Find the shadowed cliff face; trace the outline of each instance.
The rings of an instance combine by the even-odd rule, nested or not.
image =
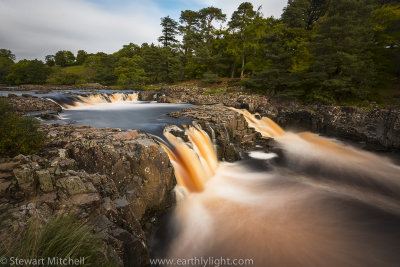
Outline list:
[[[258,119],[244,111],[247,122],[264,136],[274,138],[274,153],[250,153],[247,160],[231,163],[210,164],[203,151],[212,151],[210,142],[202,142],[203,148],[199,148],[192,129],[186,130],[192,145],[188,145],[172,137],[169,138],[173,147],[169,149],[169,156],[174,164],[176,176],[182,178],[177,187],[178,204],[169,221],[169,231],[173,233],[164,244],[164,254],[156,255],[174,259],[200,257],[254,259],[254,266],[396,266],[400,259],[398,252],[400,248],[400,167],[383,158],[307,132],[298,134],[283,131],[277,124],[265,118]],[[196,175],[202,172],[215,175]],[[204,138],[199,133],[198,140]]]

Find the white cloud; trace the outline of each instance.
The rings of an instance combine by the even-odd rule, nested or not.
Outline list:
[[[74,51],[81,49],[91,52],[103,51],[109,53],[114,52],[121,48],[123,44],[149,42],[155,42],[161,30],[159,25],[160,19],[164,14],[150,1],[125,5],[123,9],[107,9],[98,5],[80,0],[42,0],[38,1],[26,0],[1,0],[0,5],[0,48],[6,48],[12,50],[20,58],[43,58],[48,54],[53,54],[57,51],[63,49]]]

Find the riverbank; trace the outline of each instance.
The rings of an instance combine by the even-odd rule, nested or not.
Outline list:
[[[37,216],[44,221],[57,214],[70,214],[82,221],[91,221],[95,232],[102,236],[103,244],[101,251],[120,265],[129,266],[142,266],[149,263],[149,251],[147,247],[147,239],[157,218],[159,213],[172,206],[175,198],[171,192],[175,184],[173,170],[167,155],[149,135],[132,130],[124,131],[116,129],[99,129],[82,126],[64,126],[54,124],[50,125],[41,125],[40,129],[46,136],[47,141],[41,153],[28,156],[20,155],[13,158],[1,158],[0,163],[0,208],[2,212],[0,216],[1,225],[0,234],[2,240],[7,240],[16,233],[24,232],[30,217]]]
[[[400,106],[389,106],[382,108],[372,104],[367,108],[348,106],[320,105],[303,105],[295,101],[276,100],[267,96],[248,91],[236,84],[212,85],[208,87],[204,84],[187,82],[175,85],[159,85],[150,87],[146,90],[139,91],[138,99],[144,101],[157,101],[161,103],[188,103],[196,105],[221,105],[242,109],[246,109],[252,113],[258,113],[262,116],[266,116],[272,119],[286,129],[297,131],[309,131],[358,143],[358,145],[366,149],[376,151],[400,151]],[[9,101],[19,112],[34,111],[46,111],[52,114],[60,111],[60,107],[48,100],[25,96],[25,98],[17,97],[9,97]],[[73,87],[77,90],[81,87]],[[219,107],[215,107],[216,113]],[[30,85],[25,88],[32,88]],[[190,119],[197,119],[192,116]],[[61,88],[71,88],[67,86]]]
[[[224,106],[245,109],[253,113],[258,113],[262,116],[266,116],[270,118],[286,129],[297,131],[310,131],[333,137],[360,143],[360,145],[369,150],[396,151],[400,151],[400,106],[390,106],[383,108],[372,105],[367,108],[348,106],[310,105],[306,106],[294,101],[287,101],[271,99],[267,96],[244,91],[240,88],[235,88],[228,90],[221,90],[217,91],[191,85],[185,86],[167,86],[155,91],[144,91],[145,97],[154,99],[160,102],[171,103],[183,102],[198,105],[210,105],[223,104]],[[139,94],[139,99],[143,98]]]
[[[100,89],[105,90],[110,89],[110,87],[102,85],[98,83],[85,83],[87,84],[75,85],[46,85],[48,84],[40,85],[34,85],[30,84],[14,86],[8,86],[4,85],[0,86],[0,91],[8,91],[12,90],[17,91],[32,91],[45,92],[49,92],[53,90],[98,90]]]
[[[41,124],[40,129],[46,136],[45,148],[39,153],[28,156],[19,155],[13,158],[1,158],[0,163],[0,207],[3,225],[0,234],[4,241],[11,237],[9,230],[23,231],[29,219],[36,213],[43,220],[60,213],[67,213],[77,217],[81,222],[90,220],[94,227],[94,231],[102,236],[103,244],[101,250],[120,265],[131,266],[140,266],[148,264],[150,257],[149,238],[161,215],[175,204],[173,189],[176,183],[172,166],[166,153],[152,136],[139,131],[54,124]],[[218,159],[231,162],[241,159],[244,153],[251,150],[269,151],[271,139],[264,138],[247,124],[243,116],[228,107],[245,109],[273,119],[286,128],[297,130],[309,130],[357,141],[363,141],[372,148],[396,151],[399,147],[400,129],[399,110],[395,108],[385,109],[330,106],[302,106],[293,102],[275,102],[262,95],[251,94],[238,88],[227,91],[214,91],[206,88],[166,86],[156,90],[147,90],[139,92],[139,100],[169,103],[186,102],[197,106],[168,114],[173,117],[185,117],[200,124],[216,143]],[[27,112],[40,107],[49,108],[52,101],[27,95],[18,97],[14,96],[8,97],[9,100],[16,99],[14,104],[26,108],[21,112]],[[181,128],[171,125],[167,131],[187,141],[187,137]],[[38,106],[27,104],[31,101],[39,101]],[[60,111],[58,105],[56,112]]]

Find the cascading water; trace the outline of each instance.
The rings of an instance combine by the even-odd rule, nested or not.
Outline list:
[[[112,94],[101,93],[97,94],[92,94],[75,96],[71,98],[68,102],[57,99],[64,109],[74,109],[94,105],[110,103],[126,102],[133,101],[138,101],[138,93],[114,93]]]
[[[183,118],[174,118],[167,115],[168,113],[178,111],[184,108],[192,107],[190,104],[178,103],[158,103],[154,101],[138,101],[138,92],[109,92],[101,92],[93,94],[80,94],[80,95],[68,93],[57,94],[49,96],[54,101],[63,107],[63,111],[60,115],[62,123],[80,125],[87,125],[100,128],[109,127],[116,128],[141,130],[145,132],[161,136],[165,126],[172,124],[190,124],[190,120]]]
[[[192,143],[188,144],[167,133],[166,137],[173,147],[164,146],[173,164],[178,184],[176,188],[178,203],[163,231],[172,234],[163,240],[164,252],[154,256],[172,259],[203,258],[201,265],[212,259],[221,259],[218,264],[223,265],[229,259],[252,259],[252,266],[398,266],[400,262],[400,168],[386,159],[307,132],[298,134],[286,132],[268,118],[258,119],[247,111],[235,110],[244,115],[249,125],[266,137],[274,137],[274,153],[252,152],[254,158],[233,163],[217,162],[213,146],[207,134],[198,127],[185,129]]]

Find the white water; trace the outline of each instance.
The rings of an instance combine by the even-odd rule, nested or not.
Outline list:
[[[197,149],[192,150],[177,139],[169,137],[174,148],[168,148],[178,181],[177,192],[178,204],[171,216],[167,227],[160,230],[172,232],[170,239],[164,240],[164,254],[156,255],[173,259],[206,258],[238,258],[254,260],[254,266],[398,266],[400,259],[400,168],[389,160],[309,133],[298,134],[285,132],[268,119],[258,120],[251,115],[247,114],[254,128],[261,131],[263,135],[274,136],[276,153],[251,152],[249,161],[230,163],[220,163],[214,167],[215,176],[199,175],[198,169],[206,165]],[[208,152],[213,150],[208,142],[202,142]],[[202,185],[197,187],[187,186],[189,178],[193,183]],[[199,160],[193,159],[195,155]]]

